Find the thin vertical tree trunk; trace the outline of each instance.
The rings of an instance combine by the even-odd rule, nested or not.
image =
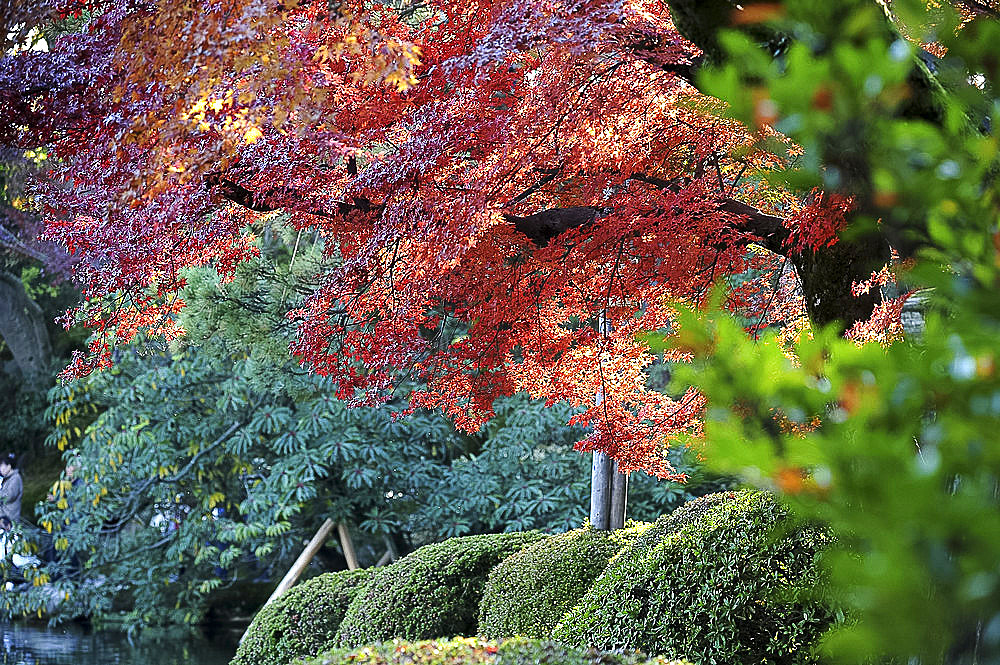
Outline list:
[[[613,460],[604,452],[595,451],[593,455],[590,518],[592,528],[599,530],[609,530],[611,521],[610,517],[613,470]]]
[[[599,530],[615,530],[623,527],[627,494],[627,476],[618,472],[618,462],[603,452],[595,451],[593,455],[590,515],[590,522],[593,528]],[[603,336],[611,329],[603,311],[598,315],[598,330]],[[595,404],[599,406],[605,397],[601,391],[595,397]]]
[[[603,452],[594,452],[593,456],[590,521],[594,529],[601,530],[616,530],[624,527],[627,499],[628,475],[618,472],[618,463]]]

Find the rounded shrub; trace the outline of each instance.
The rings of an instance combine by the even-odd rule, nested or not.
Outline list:
[[[489,571],[502,560],[545,536],[540,532],[490,534],[455,538],[423,547],[385,568],[378,569],[366,589],[351,604],[341,624],[338,636],[339,644],[346,646],[359,646],[396,638],[415,640],[475,634],[480,601]]]
[[[648,659],[641,654],[603,653],[591,650],[582,650],[552,642],[519,638],[496,642],[486,641],[480,638],[453,638],[455,639],[417,642],[394,641],[360,648],[335,650],[309,661],[304,665],[691,665],[683,661],[670,661],[664,658]]]
[[[565,613],[573,607],[607,565],[609,560],[652,525],[635,524],[626,529],[611,532],[595,530],[587,527],[552,536],[531,545],[504,560],[490,572],[480,607],[478,630],[480,636],[491,639],[519,636],[534,638],[546,638]]]
[[[230,665],[283,665],[296,659],[313,656],[336,646],[335,636],[348,607],[371,577],[370,569],[322,574],[293,587],[279,598],[259,611],[250,625]]]
[[[614,560],[552,633],[554,638],[570,644],[608,649],[633,649],[705,663],[778,664],[809,663],[815,660],[812,648],[818,638],[832,623],[835,613],[816,599],[820,575],[815,564],[816,555],[832,541],[823,529],[794,524],[785,510],[771,495],[753,490],[707,496],[661,520],[631,547]]]

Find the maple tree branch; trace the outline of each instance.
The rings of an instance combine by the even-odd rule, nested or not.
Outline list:
[[[698,89],[697,82],[697,74],[704,63],[704,59],[700,57],[694,59],[689,63],[682,63],[662,62],[656,59],[651,53],[641,50],[637,50],[633,52],[639,59],[667,73],[673,74],[682,79],[692,86]]]
[[[556,208],[545,210],[523,217],[510,214],[505,214],[503,219],[514,224],[515,228],[530,239],[537,247],[542,247],[564,231],[582,226],[607,213],[603,209],[589,206],[576,206],[567,208]]]
[[[787,251],[786,243],[790,236],[790,231],[786,226],[783,218],[765,213],[752,206],[731,198],[721,199],[719,209],[734,214],[742,216],[745,220],[737,225],[738,229],[755,237],[756,243],[772,252],[781,255],[786,255]]]
[[[211,174],[206,177],[206,184],[213,189],[225,199],[256,212],[273,212],[277,207],[269,205],[263,196],[217,174]]]
[[[523,217],[510,214],[504,215],[505,220],[514,224],[515,228],[530,239],[538,247],[544,247],[555,237],[567,230],[585,225],[610,212],[602,208],[578,206],[576,207],[547,209]],[[734,227],[754,237],[757,244],[779,255],[785,255],[787,251],[786,244],[790,234],[783,218],[766,213],[750,205],[726,196],[718,200],[718,209],[742,217]],[[666,180],[637,173],[629,177],[671,191],[679,191],[680,182]]]
[[[544,247],[554,238],[567,230],[583,226],[610,212],[606,209],[590,206],[575,206],[566,208],[552,208],[524,216],[505,214],[504,218],[538,247]],[[719,209],[746,218],[737,228],[754,236],[763,247],[778,254],[784,254],[789,232],[785,227],[783,218],[765,213],[752,206],[731,198],[719,199]],[[271,190],[261,193],[255,192],[218,174],[211,174],[206,179],[207,184],[225,199],[257,212],[271,212],[284,207],[272,201],[272,197],[279,194],[286,195],[298,193],[291,189]],[[339,202],[336,214],[344,215],[352,211],[369,212],[383,207],[374,205],[367,198],[355,198],[353,203]],[[634,173],[629,178],[671,191],[678,192],[683,184],[678,181],[666,180],[640,173]],[[335,213],[319,210],[308,210],[308,214],[333,217]]]
[[[542,169],[536,168],[535,171],[543,174],[543,177],[538,180],[535,184],[528,188],[509,202],[508,205],[513,205],[527,198],[538,191],[557,177],[561,171],[562,166],[549,169]]]
[[[289,197],[296,197],[305,200],[309,199],[298,190],[288,187],[271,189],[261,192],[251,190],[217,173],[206,176],[206,185],[225,199],[253,211],[263,213],[284,209],[286,201]],[[347,214],[353,211],[368,212],[379,210],[384,206],[373,204],[365,197],[355,197],[352,202],[338,201],[336,211],[329,211],[316,207],[300,211],[311,215],[329,218]]]

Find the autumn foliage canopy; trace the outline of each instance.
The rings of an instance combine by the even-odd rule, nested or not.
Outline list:
[[[579,449],[607,451],[626,468],[671,474],[660,453],[673,434],[698,431],[699,394],[666,394],[647,386],[648,369],[657,358],[647,344],[647,331],[674,332],[677,304],[699,305],[720,280],[728,280],[730,307],[744,316],[750,333],[773,324],[802,325],[807,314],[788,259],[834,246],[853,202],[847,192],[793,191],[766,178],[800,157],[801,149],[772,128],[775,110],[762,98],[751,127],[724,116],[726,104],[697,90],[692,73],[707,54],[676,30],[669,5],[655,0],[533,0],[405,2],[222,0],[204,3],[109,0],[60,7],[57,15],[80,26],[36,50],[5,59],[0,112],[12,120],[0,125],[3,141],[48,147],[47,174],[35,187],[49,237],[80,258],[75,271],[87,299],[66,317],[95,331],[89,348],[67,371],[75,375],[111,365],[115,346],[142,331],[170,339],[183,333],[175,321],[187,267],[212,263],[225,275],[256,252],[255,239],[276,215],[287,215],[301,233],[324,240],[329,261],[306,305],[289,313],[298,326],[289,347],[309,369],[336,378],[340,398],[375,403],[407,379],[422,387],[410,396],[411,406],[443,409],[463,428],[476,429],[491,416],[494,398],[520,391],[582,407],[576,422],[594,427]],[[670,350],[665,360],[682,360],[684,351]],[[846,316],[848,326],[866,317]]]

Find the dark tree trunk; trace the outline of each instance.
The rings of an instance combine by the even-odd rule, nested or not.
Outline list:
[[[0,333],[13,355],[15,364],[22,374],[26,386],[37,388],[44,384],[48,376],[52,357],[51,345],[43,313],[40,307],[28,296],[20,279],[8,272],[0,272]]]
[[[797,254],[790,253],[789,257],[795,267],[801,283],[807,312],[812,323],[821,327],[836,322],[846,330],[856,323],[870,318],[875,308],[882,300],[879,288],[873,288],[868,293],[855,296],[852,291],[854,284],[869,280],[873,272],[880,270],[890,262],[891,251],[883,236],[872,234],[860,238],[852,239],[842,238],[834,246]]]

